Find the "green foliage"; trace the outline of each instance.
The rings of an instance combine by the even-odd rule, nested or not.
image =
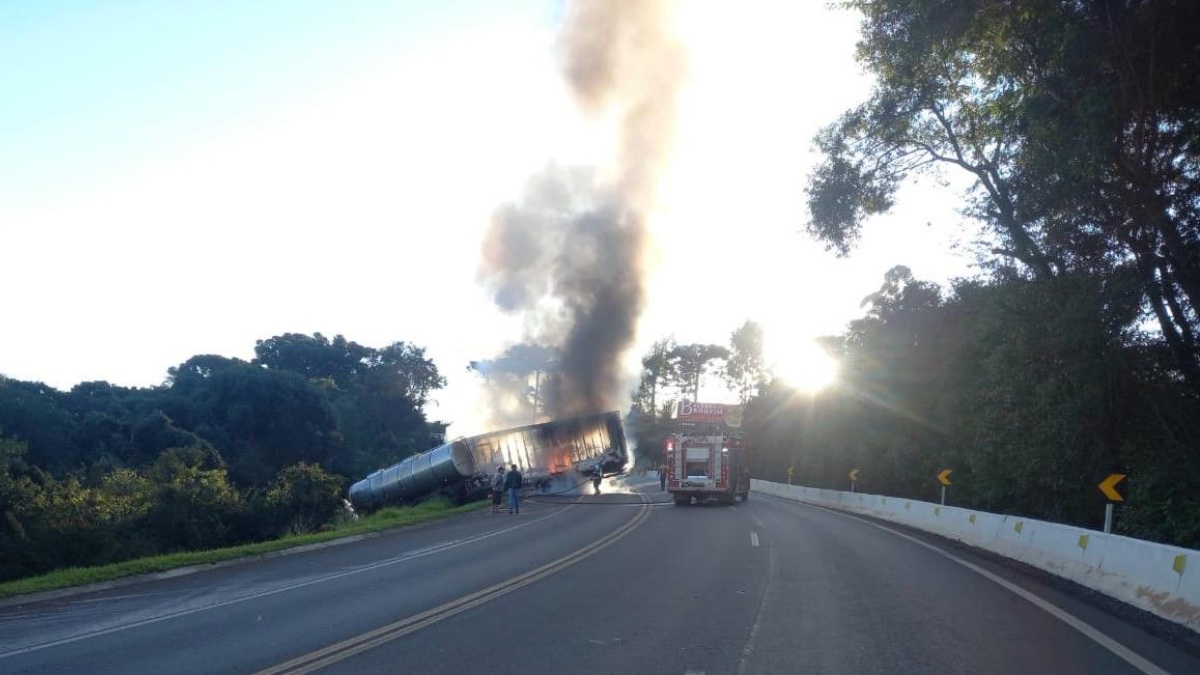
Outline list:
[[[430,432],[421,409],[433,391],[445,386],[445,379],[420,347],[402,342],[395,342],[379,349],[362,346],[339,335],[331,341],[317,332],[312,337],[288,334],[257,342],[254,364],[279,373],[293,373],[307,379],[310,387],[321,394],[336,426],[336,431],[321,431],[321,441],[338,451],[298,458],[316,462],[332,470],[354,475],[365,473],[432,446]],[[263,468],[276,471],[283,467],[267,461]]]
[[[372,350],[338,335],[331,341],[320,333],[314,333],[311,337],[300,334],[289,333],[256,342],[254,363],[271,369],[294,372],[309,380],[329,380],[337,387],[346,387],[363,368],[365,362]]]
[[[292,533],[311,532],[332,519],[338,513],[346,481],[341,477],[328,474],[318,466],[305,463],[300,463],[283,469],[267,489],[265,495],[265,505],[274,515],[277,522],[285,523],[283,531]]]
[[[669,371],[673,379],[672,383],[680,388],[684,396],[694,400],[698,399],[702,378],[713,369],[712,362],[729,358],[730,350],[724,346],[708,344],[694,343],[674,346],[668,354]]]
[[[75,468],[83,457],[82,449],[75,446],[70,440],[76,431],[76,422],[61,407],[62,393],[39,382],[21,382],[0,376],[0,426],[11,437],[27,443],[28,460],[35,465],[59,473]]]
[[[1119,3],[1053,3],[1040,0],[942,2],[938,0],[852,0],[844,4],[864,15],[858,59],[877,78],[871,97],[823,131],[816,140],[823,157],[808,186],[811,233],[844,255],[851,247],[866,217],[889,210],[896,188],[915,175],[954,172],[971,179],[965,211],[986,227],[987,242],[978,255],[1001,278],[1030,277],[1044,280],[1064,274],[1132,275],[1139,282],[1139,308],[1157,324],[1173,370],[1200,391],[1200,229],[1200,93],[1195,74],[1200,68],[1200,3],[1178,0]]]
[[[863,18],[857,58],[876,79],[871,96],[820,133],[815,141],[824,158],[809,180],[809,232],[842,255],[850,251],[866,218],[889,210],[898,187],[917,176],[953,172],[971,179],[963,210],[985,228],[977,254],[991,280],[957,283],[949,293],[915,279],[905,267],[890,271],[865,316],[829,342],[842,360],[840,386],[811,399],[768,387],[749,407],[747,418],[765,455],[758,460],[760,475],[781,479],[787,466],[798,466],[802,482],[844,488],[848,469],[858,467],[864,490],[929,499],[936,495],[935,471],[954,467],[953,500],[974,507],[1095,526],[1103,509],[1094,485],[1112,470],[1131,474],[1131,502],[1119,510],[1119,531],[1195,547],[1200,541],[1198,482],[1200,415],[1200,168],[1200,50],[1200,3],[1177,0],[1117,3],[961,0],[849,0]]]
[[[437,427],[426,423],[420,407],[444,381],[422,349],[399,341],[381,349],[363,347],[339,337],[332,341],[290,334],[259,342],[257,363],[208,355],[197,356],[170,370],[165,386],[133,390],[99,382],[82,383],[65,394],[45,385],[0,378],[0,546],[0,581],[52,570],[112,562],[178,551],[217,547],[324,528],[337,519],[347,475],[356,476],[429,446]]]
[[[678,379],[675,373],[675,363],[671,356],[677,347],[673,339],[663,339],[655,342],[648,353],[642,359],[643,370],[638,390],[633,395],[635,405],[642,414],[647,415],[652,419],[657,418],[665,388]]]
[[[1045,281],[959,282],[947,296],[934,285],[914,279],[906,268],[889,271],[879,292],[868,298],[869,310],[834,342],[840,362],[840,383],[819,395],[802,396],[777,382],[767,386],[748,404],[745,423],[754,446],[754,474],[768,480],[787,481],[787,467],[796,466],[796,482],[846,490],[850,468],[860,469],[860,491],[933,501],[938,498],[937,471],[954,468],[951,502],[958,505],[1094,527],[1101,521],[1104,507],[1095,485],[1111,471],[1131,474],[1131,502],[1119,508],[1118,532],[1193,547],[1200,545],[1200,459],[1195,450],[1200,434],[1200,399],[1162,364],[1162,353],[1131,327],[1133,312],[1121,280],[1089,274],[1065,274]]]
[[[763,358],[763,332],[761,326],[752,321],[747,321],[732,334],[730,340],[730,348],[723,375],[730,388],[738,393],[743,405],[764,382],[766,375]]]
[[[338,452],[336,421],[324,396],[299,374],[262,368],[239,360],[215,356],[198,356],[171,370],[170,392],[164,403],[164,413],[185,428],[194,430],[230,459],[230,472],[240,483],[265,484],[280,468],[296,461],[331,462]]]
[[[410,508],[388,508],[353,522],[339,523],[336,527],[318,532],[217,549],[158,555],[98,566],[66,568],[38,576],[31,576],[8,582],[0,581],[0,598],[45,591],[198,565],[208,565],[353,536],[361,536],[398,527],[429,521],[478,509],[478,503],[455,507],[446,500],[433,500]]]

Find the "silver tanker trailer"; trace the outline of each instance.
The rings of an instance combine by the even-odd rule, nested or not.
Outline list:
[[[355,507],[370,509],[389,503],[411,502],[439,492],[461,502],[480,497],[488,490],[490,476],[499,464],[518,465],[531,489],[543,487],[554,477],[574,472],[585,475],[615,475],[623,472],[628,462],[628,452],[619,413],[615,411],[490,432],[470,437],[460,438],[372,473],[350,487],[349,498]]]

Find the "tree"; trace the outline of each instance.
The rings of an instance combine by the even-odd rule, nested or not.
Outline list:
[[[270,370],[235,359],[206,355],[195,357],[170,370],[170,395],[164,403],[163,410],[175,423],[212,443],[230,463],[231,472],[243,484],[263,484],[285,466],[301,461],[332,462],[342,446],[341,436],[327,401],[320,390],[302,376],[293,372]]]
[[[669,353],[670,369],[675,379],[674,383],[682,389],[685,396],[690,395],[694,401],[699,397],[700,384],[703,376],[712,371],[712,361],[729,358],[729,349],[719,345],[693,343],[684,345],[677,345]]]
[[[853,0],[845,4],[864,13],[863,34],[857,57],[878,79],[871,98],[823,131],[816,141],[825,158],[809,183],[810,231],[843,255],[853,245],[865,217],[888,210],[897,187],[917,172],[960,171],[973,180],[966,211],[984,225],[995,242],[993,266],[1005,277],[1048,279],[1067,272],[1139,275],[1147,311],[1157,322],[1171,356],[1168,365],[1200,388],[1200,354],[1195,336],[1200,325],[1200,202],[1200,93],[1195,74],[1200,68],[1200,4],[1183,0],[1126,3],[1017,1]]]
[[[27,548],[29,536],[22,519],[22,514],[28,503],[33,501],[36,488],[26,475],[28,467],[25,462],[26,444],[11,438],[5,437],[0,428],[0,581],[19,576],[27,569],[23,553]]]
[[[642,374],[637,391],[633,397],[644,413],[654,419],[658,418],[659,392],[678,377],[673,371],[674,363],[671,355],[677,346],[672,338],[657,340],[642,359]]]
[[[64,410],[61,402],[62,393],[40,382],[24,382],[0,377],[0,425],[10,436],[27,444],[28,460],[33,464],[46,469],[58,475],[65,475],[68,471],[78,468],[85,455],[71,440],[77,435],[77,424],[68,411]]]
[[[445,386],[446,381],[432,361],[426,357],[424,348],[402,342],[395,342],[381,349],[371,351],[364,361],[364,371],[360,377],[365,389],[372,393],[385,393],[390,397],[403,397],[419,408],[425,404],[432,392]]]
[[[329,474],[317,466],[305,463],[301,463],[283,468],[270,485],[265,494],[265,504],[273,513],[278,532],[286,534],[312,532],[330,521],[340,509],[340,501],[345,482],[341,477]]]
[[[308,379],[329,379],[340,387],[348,386],[351,380],[362,370],[367,359],[371,357],[373,350],[348,340],[340,334],[331,341],[320,333],[315,333],[310,337],[302,334],[288,333],[256,342],[254,364],[277,370],[284,370],[297,373]]]
[[[146,527],[165,550],[197,550],[226,546],[239,540],[244,534],[237,529],[242,517],[243,497],[229,481],[218,454],[206,448],[182,448],[165,451],[149,474],[160,487],[153,510],[147,516]]]
[[[559,376],[560,350],[534,343],[519,343],[508,347],[497,359],[471,361],[467,368],[482,377],[484,385],[490,390],[489,396],[495,409],[494,414],[498,413],[517,421],[537,420],[554,405],[552,400],[556,380]]]
[[[740,401],[745,404],[762,384],[765,376],[763,357],[763,334],[761,326],[755,322],[748,320],[731,335],[729,356],[725,366],[724,376],[731,389],[738,392]]]

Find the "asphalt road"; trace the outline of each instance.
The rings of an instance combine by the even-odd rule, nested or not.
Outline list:
[[[527,502],[519,516],[482,512],[351,544],[57,600],[0,608],[0,672],[143,673],[284,672],[527,673],[1199,673],[1200,659],[1145,629],[1143,620],[1127,621],[1082,596],[962,547],[833,512],[760,496],[734,506],[674,507],[653,483],[644,483],[645,494]],[[995,580],[1017,585],[1021,594]]]

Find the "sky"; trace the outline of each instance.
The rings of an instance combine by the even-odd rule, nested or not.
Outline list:
[[[338,335],[375,348],[400,340],[423,347],[449,382],[426,412],[459,433],[477,433],[480,386],[466,363],[493,357],[524,334],[521,317],[501,314],[477,279],[481,238],[496,207],[519,196],[526,181],[548,164],[593,164],[612,154],[610,134],[576,108],[564,87],[554,53],[557,0],[288,2],[57,2],[0,4],[0,374],[64,389],[94,379],[136,387],[161,385],[169,369],[200,353],[252,359],[255,341],[284,333]],[[919,278],[942,282],[973,271],[960,242],[971,237],[952,191],[929,182],[904,189],[893,213],[871,220],[854,254],[841,260],[805,234],[805,183],[816,158],[810,145],[815,132],[870,94],[870,81],[853,61],[858,17],[815,0],[682,3],[674,25],[689,57],[671,156],[651,219],[652,275],[630,367],[657,338],[723,344],[746,319],[764,325],[768,360],[780,366],[814,366],[812,337],[840,333],[893,265],[907,264]]]

